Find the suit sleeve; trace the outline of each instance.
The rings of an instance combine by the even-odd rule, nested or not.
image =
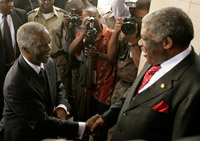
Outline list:
[[[108,111],[107,111],[102,115],[101,116],[104,121],[104,122],[106,126],[107,127],[109,128],[116,124],[118,117],[119,114],[121,110],[127,95],[129,91],[126,91],[123,97],[120,99],[109,108]]]
[[[57,71],[55,62],[54,61],[54,66],[56,73],[57,77],[56,78],[57,83],[56,81],[57,85],[56,83],[57,88],[56,101],[56,105],[54,106],[58,106],[60,104],[64,104],[67,108],[69,111],[71,108],[71,107],[68,101],[66,96],[66,92],[64,86],[61,81],[58,71]]]

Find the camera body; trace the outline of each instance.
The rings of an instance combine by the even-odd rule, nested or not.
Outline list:
[[[135,13],[137,8],[137,4],[136,2],[138,1],[134,0],[126,0],[125,2],[128,7],[129,7],[129,11],[131,15],[131,17],[128,17],[124,19],[124,23],[121,28],[122,32],[126,35],[131,35],[136,32],[136,24],[138,24],[138,32],[137,37],[141,36],[140,35],[141,25],[141,21],[142,23],[141,19],[137,18],[135,15]]]

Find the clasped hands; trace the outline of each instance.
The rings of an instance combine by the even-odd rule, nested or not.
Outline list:
[[[86,128],[85,132],[86,134],[90,134],[94,136],[97,136],[102,134],[102,132],[106,131],[102,129],[106,128],[105,127],[104,121],[103,120],[99,114],[97,114],[95,115],[86,121]]]

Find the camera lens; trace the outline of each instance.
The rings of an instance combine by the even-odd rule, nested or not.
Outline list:
[[[121,28],[122,32],[126,35],[130,35],[136,32],[136,27],[134,23],[130,22],[125,22],[122,26]]]

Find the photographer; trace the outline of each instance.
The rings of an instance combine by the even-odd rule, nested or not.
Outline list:
[[[85,108],[84,114],[85,114],[89,111],[89,113],[86,117],[91,116],[97,113],[102,113],[106,111],[109,107],[111,103],[111,99],[114,88],[117,80],[116,79],[116,64],[110,60],[109,59],[107,55],[107,48],[112,32],[112,30],[108,29],[105,25],[101,24],[100,18],[101,18],[98,11],[95,7],[87,7],[83,12],[82,17],[83,21],[82,22],[82,27],[86,27],[86,28],[82,29],[76,36],[76,37],[70,45],[69,48],[69,53],[76,55],[77,58],[82,61],[81,65],[82,71],[79,72],[84,72],[83,67],[86,60],[86,58],[90,58],[91,57],[94,61],[91,67],[93,68],[93,72],[96,74],[92,76],[93,81],[93,85],[92,89],[88,89],[87,87],[83,88],[86,93],[87,97],[91,96],[91,98],[87,102],[91,106],[85,105],[85,107],[88,106],[88,109]],[[86,37],[88,33],[87,26],[91,22],[88,20],[92,17],[94,17],[94,28],[96,28],[97,33],[95,38],[94,41],[94,46],[90,46],[90,50],[86,51],[85,48],[85,43]],[[95,137],[95,140],[102,140],[100,141],[106,140],[107,136],[106,132],[100,139]],[[80,74],[80,78],[81,84],[86,76],[84,74]]]
[[[62,26],[58,28],[54,28],[52,32],[54,38],[52,39],[57,47],[60,48],[64,49],[66,56],[67,54],[68,64],[64,66],[67,68],[65,79],[67,79],[66,84],[68,91],[68,99],[72,108],[71,114],[73,115],[74,120],[82,120],[82,119],[79,113],[80,113],[81,106],[80,105],[80,101],[82,93],[81,91],[76,91],[78,90],[79,82],[79,75],[80,61],[77,60],[74,56],[69,54],[68,51],[69,46],[75,37],[76,33],[80,30],[81,20],[82,10],[84,9],[84,5],[81,0],[73,0],[68,3],[70,8],[68,13],[64,14],[63,17],[63,22]]]
[[[116,86],[112,97],[111,104],[114,104],[117,100],[121,98],[125,92],[133,83],[137,75],[137,74],[140,58],[141,53],[139,45],[137,43],[140,38],[140,25],[141,27],[140,19],[142,18],[148,13],[150,4],[150,0],[138,0],[136,4],[135,10],[135,14],[128,18],[127,17],[125,22],[124,18],[118,18],[116,22],[114,31],[108,45],[108,57],[112,60],[117,60],[118,62],[118,76],[119,80]],[[108,136],[108,140],[109,140],[113,132],[114,128],[110,128]]]

